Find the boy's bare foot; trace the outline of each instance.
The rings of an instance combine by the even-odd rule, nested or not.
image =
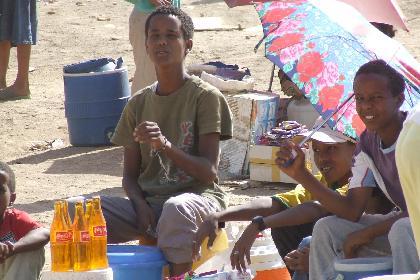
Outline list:
[[[13,85],[0,90],[0,101],[13,100],[23,99],[27,99],[30,98],[30,94],[29,87],[22,88],[24,89],[18,88],[15,84]]]

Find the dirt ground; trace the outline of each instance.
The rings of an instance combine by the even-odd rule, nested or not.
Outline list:
[[[132,9],[132,5],[122,0],[44,0],[38,2],[39,16],[39,41],[32,51],[30,80],[32,96],[31,100],[24,100],[0,103],[0,160],[8,162],[16,172],[17,180],[17,194],[16,207],[28,212],[36,219],[48,226],[51,222],[53,202],[58,199],[84,194],[104,194],[121,195],[122,148],[112,147],[87,148],[73,147],[69,144],[67,125],[64,113],[64,99],[62,69],[64,65],[95,58],[106,57],[123,57],[131,76],[134,72],[134,66],[131,47],[128,40],[128,19]],[[263,46],[256,54],[252,50],[262,36],[262,32],[257,15],[252,6],[238,7],[230,10],[222,0],[184,0],[181,7],[194,17],[221,17],[224,27],[241,27],[226,31],[204,31],[195,33],[194,46],[187,59],[187,64],[218,60],[228,63],[249,67],[257,82],[256,89],[267,90],[270,75],[271,65],[263,56]],[[399,0],[407,19],[410,32],[398,31],[397,37],[417,59],[420,55],[420,2],[416,0]],[[259,195],[267,195],[278,191],[284,186],[277,184],[266,185],[256,184],[246,187],[242,184],[225,185],[225,190],[231,194],[231,204],[237,204]],[[12,82],[16,74],[15,50],[12,50],[8,83]],[[56,149],[51,149],[50,144],[57,139],[63,139],[64,145]],[[276,82],[274,89],[279,90]]]

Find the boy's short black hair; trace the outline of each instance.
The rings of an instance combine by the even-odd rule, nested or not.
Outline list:
[[[10,193],[14,193],[15,191],[16,183],[15,179],[15,175],[13,171],[9,165],[1,161],[0,162],[0,170],[6,172],[9,178],[8,185]]]
[[[375,74],[380,75],[386,77],[388,81],[388,85],[393,96],[396,96],[404,92],[405,88],[405,82],[403,76],[397,71],[383,60],[374,60],[366,63],[362,65],[356,73],[355,77],[362,74]]]
[[[150,24],[151,19],[155,16],[162,15],[172,15],[178,18],[181,22],[181,29],[183,33],[183,37],[186,41],[193,38],[194,31],[194,27],[193,22],[190,16],[182,10],[176,7],[172,6],[160,6],[154,11],[150,14],[146,21],[145,25],[145,29],[146,39],[148,36],[148,31]]]

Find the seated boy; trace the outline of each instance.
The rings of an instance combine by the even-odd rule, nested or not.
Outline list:
[[[183,11],[172,6],[161,6],[151,13],[146,22],[146,50],[155,66],[157,82],[145,88],[131,98],[123,112],[112,139],[113,143],[124,147],[124,163],[122,185],[129,199],[102,197],[102,206],[108,229],[108,242],[112,243],[138,240],[140,235],[157,238],[157,244],[170,264],[170,276],[176,276],[190,270],[192,265],[192,244],[194,233],[205,215],[218,211],[225,207],[224,194],[217,184],[217,174],[220,151],[219,141],[232,138],[232,119],[230,110],[224,96],[214,87],[193,76],[187,74],[184,65],[185,58],[193,46],[193,34],[194,28],[191,18]]]
[[[15,188],[15,176],[12,170],[7,164],[0,162],[0,279],[7,280],[23,280],[38,279],[41,271],[45,262],[44,249],[45,244],[49,242],[49,231],[29,217],[27,213],[11,207],[16,197]]]
[[[250,249],[257,235],[263,228],[270,227],[273,239],[282,258],[291,251],[296,249],[301,240],[312,233],[314,222],[329,213],[316,202],[317,198],[307,191],[299,184],[294,190],[271,197],[260,198],[243,205],[231,207],[222,211],[208,215],[197,232],[194,254],[198,255],[199,246],[204,238],[209,236],[209,245],[213,243],[218,223],[229,221],[252,221],[235,244],[231,257],[232,266],[240,270],[245,270],[245,258],[249,257]],[[348,181],[351,176],[352,155],[356,146],[353,140],[325,126],[311,136],[315,163],[320,171],[318,179],[321,185],[343,195],[347,192]],[[316,125],[323,120],[318,119]],[[288,269],[295,270],[294,266]]]
[[[310,279],[335,279],[333,264],[336,258],[363,256],[388,255],[392,252],[393,260],[393,274],[418,272],[419,262],[410,225],[403,217],[408,216],[396,168],[394,151],[396,142],[407,114],[399,110],[404,100],[404,80],[401,75],[385,62],[381,60],[375,60],[365,64],[357,71],[354,82],[354,88],[357,112],[367,128],[362,134],[355,153],[351,179],[347,196],[339,196],[334,192],[324,187],[308,172],[304,168],[303,152],[293,143],[288,144],[289,149],[283,149],[279,152],[276,162],[284,172],[301,183],[304,187],[315,195],[323,206],[328,211],[337,215],[320,219],[314,227],[310,253],[309,274]],[[379,188],[400,210],[384,215],[379,214],[373,215],[364,214],[368,201],[375,187]],[[292,149],[298,154],[290,166],[284,168],[284,163],[293,158]]]

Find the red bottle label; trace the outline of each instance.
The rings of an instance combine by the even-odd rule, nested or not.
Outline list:
[[[67,242],[72,241],[72,232],[67,231],[65,232],[56,232],[56,242]]]
[[[100,237],[107,236],[107,231],[106,226],[94,226],[93,229],[93,235],[96,237]]]

